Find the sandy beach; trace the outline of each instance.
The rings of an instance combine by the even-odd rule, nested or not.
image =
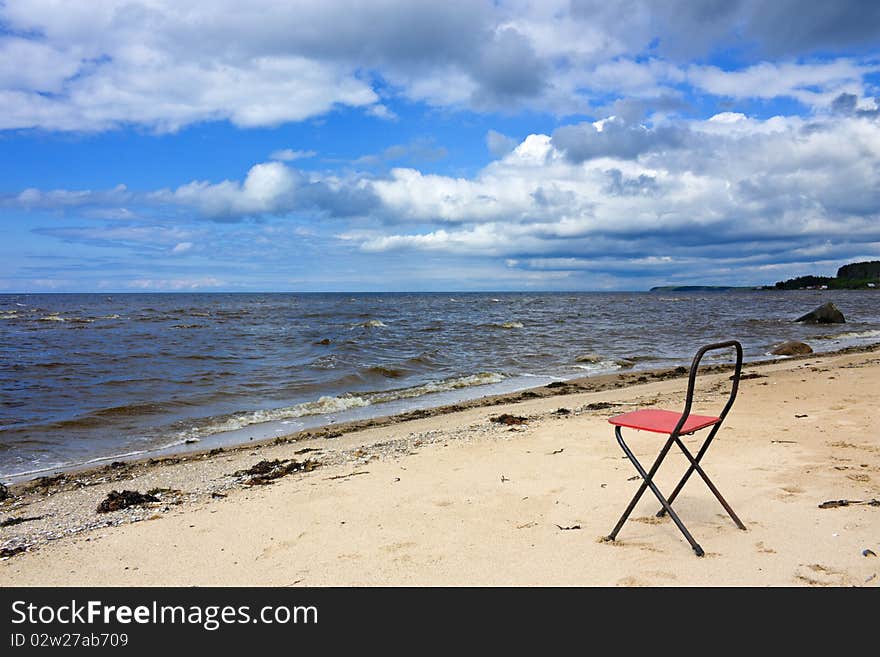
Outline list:
[[[461,405],[456,409],[315,431],[265,444],[199,455],[111,466],[10,486],[11,497],[0,503],[0,546],[8,556],[0,562],[0,586],[181,585],[361,586],[384,585],[720,586],[878,586],[880,578],[880,506],[880,452],[877,392],[880,388],[880,347],[828,355],[814,355],[746,366],[738,399],[702,465],[748,527],[739,531],[701,481],[694,476],[673,505],[707,553],[698,559],[670,520],[654,518],[658,502],[646,493],[615,543],[602,542],[639,484],[637,475],[616,444],[608,417],[641,407],[680,409],[687,381],[680,372],[624,374]],[[702,376],[693,412],[717,413],[726,395],[730,372],[718,370]],[[96,509],[112,490],[151,491],[156,501],[105,514]],[[640,458],[650,462],[663,441],[657,434],[629,432],[629,443]],[[656,477],[667,494],[685,469],[685,458],[672,454]],[[247,469],[275,458],[283,462],[262,468],[269,473],[290,472],[269,482]],[[526,419],[517,425],[491,421],[503,413]],[[702,443],[703,432],[685,439],[694,449]],[[849,505],[820,508],[820,503],[849,499]]]

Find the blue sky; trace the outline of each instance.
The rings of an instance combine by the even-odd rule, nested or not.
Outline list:
[[[643,289],[662,284],[763,284],[805,273],[830,274],[847,261],[880,258],[880,5],[874,2],[713,1],[421,2],[332,0],[320,2],[4,1],[0,12],[0,292],[105,291],[374,291],[395,290]]]

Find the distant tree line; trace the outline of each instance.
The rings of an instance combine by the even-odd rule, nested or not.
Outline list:
[[[810,288],[819,288],[826,286],[830,289],[857,289],[874,287],[880,290],[880,261],[867,261],[848,264],[839,268],[836,277],[828,277],[808,275],[777,282],[774,287],[777,289],[788,290]]]

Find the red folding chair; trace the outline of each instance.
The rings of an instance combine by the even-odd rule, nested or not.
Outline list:
[[[690,371],[685,405],[683,413],[654,409],[642,409],[613,417],[608,420],[615,428],[615,433],[618,443],[644,480],[615,527],[605,540],[614,540],[646,489],[650,488],[663,507],[655,514],[660,518],[667,512],[698,556],[703,556],[704,552],[677,515],[671,505],[694,471],[698,473],[738,527],[742,530],[746,528],[700,466],[701,461],[736,398],[741,373],[743,353],[741,344],[733,340],[704,346],[695,355]],[[736,352],[736,363],[729,399],[718,417],[690,414],[699,364],[706,352],[734,347]],[[623,439],[621,431],[623,427],[669,435],[668,439],[649,471],[645,471]],[[654,483],[653,478],[673,444],[679,447],[691,464],[667,500]],[[710,427],[711,430],[695,457],[687,448],[680,437]]]

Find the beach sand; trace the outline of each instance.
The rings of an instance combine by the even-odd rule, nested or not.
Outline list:
[[[0,548],[29,547],[0,562],[0,586],[170,585],[297,586],[354,585],[755,586],[878,586],[880,575],[880,556],[880,507],[867,503],[880,497],[880,349],[873,349],[747,366],[737,401],[702,464],[748,528],[739,531],[697,475],[693,477],[673,505],[707,553],[698,559],[670,520],[653,517],[659,503],[647,492],[614,543],[602,542],[638,486],[637,474],[615,442],[609,416],[646,406],[678,410],[682,405],[687,378],[630,373],[587,388],[571,387],[512,397],[406,421],[376,421],[300,439],[151,464],[119,465],[11,488],[16,497],[0,504],[0,518],[45,516],[0,529]],[[321,465],[311,471],[290,473],[268,485],[247,485],[237,472],[264,460],[309,458]],[[104,514],[94,511],[110,490],[146,490],[155,488],[176,489],[156,493],[161,502]],[[729,371],[703,375],[693,412],[717,413],[727,393]],[[649,464],[664,440],[659,434],[628,432],[628,443]],[[658,485],[668,493],[686,467],[684,456],[672,453],[657,476]],[[503,413],[526,417],[526,423],[510,426],[489,420]],[[846,499],[865,503],[819,509],[822,502]],[[685,439],[693,450],[702,442],[703,432]]]

